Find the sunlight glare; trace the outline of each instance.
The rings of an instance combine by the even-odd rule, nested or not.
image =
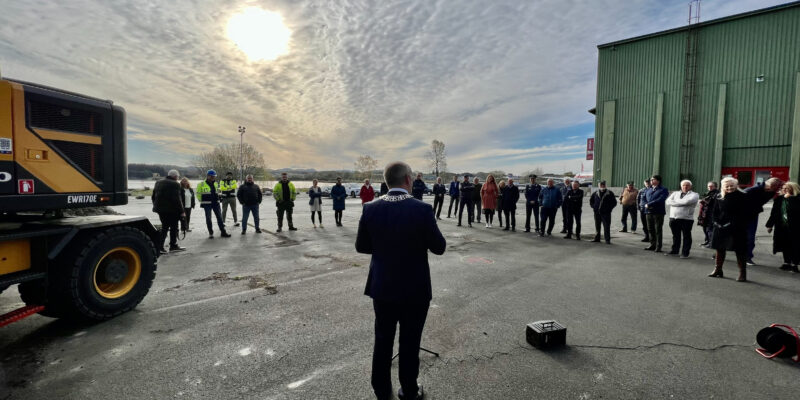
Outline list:
[[[255,7],[249,7],[230,18],[227,27],[228,38],[252,61],[271,61],[288,52],[291,32],[283,21],[283,17],[278,13]]]

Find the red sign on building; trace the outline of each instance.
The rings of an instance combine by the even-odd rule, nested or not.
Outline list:
[[[21,194],[34,194],[34,183],[33,179],[19,179],[18,182],[18,193]]]
[[[594,138],[588,138],[587,141],[587,147],[586,160],[593,160],[594,150]]]

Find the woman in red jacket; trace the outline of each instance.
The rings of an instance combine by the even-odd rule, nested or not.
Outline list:
[[[480,195],[486,222],[486,227],[491,228],[493,220],[494,211],[497,206],[497,198],[499,193],[499,189],[495,181],[494,176],[490,174],[487,177],[486,183],[482,186]]]
[[[369,179],[366,179],[363,186],[361,187],[359,195],[362,201],[362,207],[366,203],[372,201],[375,196],[375,192],[370,183]]]

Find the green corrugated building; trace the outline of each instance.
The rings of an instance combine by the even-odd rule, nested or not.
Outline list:
[[[643,179],[654,173],[661,174],[668,188],[676,189],[681,179],[691,179],[701,192],[708,180],[718,181],[722,175],[736,176],[742,185],[749,186],[771,175],[796,181],[800,172],[800,1],[782,5],[598,46],[599,51],[597,95],[596,107],[594,180],[608,180],[610,186],[622,186],[629,180],[637,181],[637,188]]]

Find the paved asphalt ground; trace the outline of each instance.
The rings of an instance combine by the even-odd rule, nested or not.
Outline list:
[[[562,240],[560,214],[552,238],[523,233],[524,208],[518,212],[518,232],[505,232],[475,224],[473,228],[456,227],[453,219],[443,219],[439,224],[449,244],[444,256],[430,256],[434,292],[422,345],[441,354],[440,359],[422,352],[420,378],[430,399],[795,399],[800,388],[800,368],[783,361],[762,359],[754,350],[756,331],[774,322],[800,326],[800,276],[778,270],[780,259],[771,254],[771,239],[761,227],[755,259],[760,265],[749,269],[750,283],[736,283],[736,266],[728,261],[724,280],[705,277],[712,269],[711,251],[697,247],[700,230],[696,229],[691,259],[684,260],[643,251],[642,234],[618,233],[620,209],[614,210],[613,245],[589,242],[594,231],[588,204],[584,209],[584,241]],[[328,200],[324,201],[325,229],[312,229],[305,196],[299,197],[294,219],[300,231],[275,234],[275,204],[267,200],[262,207],[264,233],[241,236],[235,227],[231,239],[207,239],[200,209],[193,212],[193,230],[182,243],[189,251],[162,256],[152,290],[136,310],[99,325],[76,325],[36,315],[0,330],[0,399],[371,399],[369,382],[373,316],[370,299],[362,295],[370,258],[353,251],[360,209],[357,200],[348,200],[342,229],[335,227]],[[541,319],[555,319],[568,328],[568,347],[543,353],[525,343],[525,324]],[[117,209],[123,213],[147,215],[156,222],[146,198]],[[0,295],[0,313],[21,306],[15,287]]]

